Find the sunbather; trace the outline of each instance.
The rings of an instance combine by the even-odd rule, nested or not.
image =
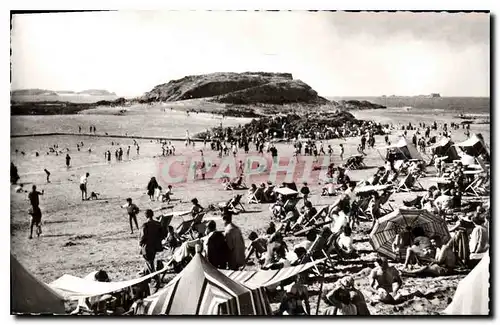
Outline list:
[[[427,259],[435,257],[436,248],[432,245],[431,241],[425,234],[421,227],[417,227],[413,230],[413,234],[415,238],[413,241],[413,245],[407,249],[407,253],[403,268],[406,268],[411,258],[415,257],[420,258],[427,258]]]
[[[395,267],[389,265],[387,259],[383,257],[378,257],[375,264],[376,266],[371,272],[369,276],[370,286],[376,294],[381,302],[388,303],[393,303],[399,300],[400,296],[398,292],[402,285],[402,280],[398,271]]]
[[[443,276],[452,273],[456,265],[457,261],[456,256],[453,251],[453,238],[443,245],[440,243],[441,239],[437,236],[431,239],[431,243],[436,250],[435,258],[428,260],[428,264],[416,270],[407,271],[403,271],[408,274],[419,275]]]

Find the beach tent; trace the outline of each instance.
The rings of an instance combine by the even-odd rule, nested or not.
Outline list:
[[[460,157],[456,149],[456,148],[450,138],[444,137],[443,137],[432,146],[430,148],[434,154],[435,154],[439,157],[447,157],[447,158],[443,160],[448,163],[454,162],[452,161],[460,159]]]
[[[78,277],[66,274],[49,284],[50,288],[51,288],[65,299],[69,301],[98,296],[113,293],[135,285],[145,281],[157,275],[166,271],[168,267],[137,279],[113,282],[98,282],[93,280],[94,272],[83,278]]]
[[[198,251],[185,269],[163,288],[153,295],[145,298],[141,314],[152,315],[270,315],[272,311],[264,288],[251,289],[230,279],[209,263]]]
[[[485,144],[480,134],[473,134],[466,140],[460,143],[455,144],[455,146],[460,148],[463,152],[474,157],[477,157],[483,154],[488,162],[490,161],[490,156]]]
[[[489,293],[490,281],[489,282],[490,275],[489,271],[490,261],[489,253],[488,251],[475,268],[463,279],[459,283],[451,303],[442,313],[449,315],[489,315],[490,312],[489,307],[490,297]]]
[[[325,258],[291,267],[285,267],[275,270],[256,270],[242,271],[220,270],[222,273],[231,279],[246,286],[246,287],[254,289],[264,287],[270,287],[278,284],[283,281],[295,276],[311,268],[320,263],[324,262]]]
[[[27,270],[18,262],[16,258],[11,255],[10,260],[11,294],[11,313],[32,314],[65,314],[64,299],[45,284],[39,281]]]
[[[451,238],[448,230],[446,222],[440,217],[430,213],[426,210],[408,209],[396,209],[396,210],[378,219],[369,236],[369,241],[373,248],[380,254],[388,257],[392,259],[397,259],[397,254],[392,249],[392,244],[395,238],[400,232],[404,231],[406,227],[414,228],[421,227],[424,231],[426,236],[430,238],[434,236],[439,236],[444,244]]]
[[[418,151],[412,143],[407,141],[405,137],[401,137],[399,141],[394,145],[384,147],[381,149],[387,149],[387,153],[388,153],[390,149],[395,149],[397,157],[396,160],[404,160],[408,159],[424,160]]]

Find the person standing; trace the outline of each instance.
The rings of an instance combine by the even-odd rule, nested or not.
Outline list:
[[[278,162],[277,158],[278,156],[278,151],[274,145],[271,145],[273,146],[269,149],[271,153],[272,159],[274,164],[277,164]]]
[[[80,178],[80,188],[82,197],[82,201],[87,200],[87,184],[88,178],[90,175],[88,172]]]
[[[155,177],[151,177],[151,178],[147,186],[147,193],[151,201],[154,201],[154,196],[156,188],[160,186],[159,185],[157,182]]]
[[[70,158],[69,154],[67,154],[65,159],[66,161],[66,167],[69,168],[70,166],[71,156]]]
[[[50,175],[51,173],[46,169],[44,169],[45,174],[46,172],[46,177],[47,183],[50,183]]]
[[[155,262],[156,253],[163,251],[162,242],[163,238],[166,237],[160,222],[153,220],[154,212],[150,209],[145,210],[145,216],[148,220],[141,226],[141,234],[139,244],[141,248],[141,254],[145,261],[145,266],[144,275],[149,274],[155,272]],[[160,278],[159,274],[156,278],[156,287],[159,288],[160,282]]]
[[[343,162],[344,149],[343,144],[339,144],[340,148],[340,158]]]
[[[42,192],[37,191],[36,185],[32,185],[32,190],[28,195],[29,201],[30,199],[31,208],[29,212],[31,216],[30,234],[29,239],[32,239],[33,229],[34,226],[38,227],[37,228],[37,236],[39,237],[42,232],[41,227],[41,221],[42,215],[41,211],[39,207],[39,197],[40,195],[44,195],[44,190],[42,190]]]
[[[133,234],[133,224],[132,222],[134,221],[137,230],[139,230],[137,219],[137,215],[140,211],[137,205],[133,204],[131,198],[126,198],[127,203],[121,208],[126,208],[129,216],[130,230],[131,228],[131,234]]]
[[[130,145],[129,145],[126,152],[127,158],[128,159],[129,159],[130,149]]]
[[[228,262],[228,268],[231,270],[239,270],[239,268],[245,265],[245,243],[240,229],[232,223],[232,216],[234,212],[228,208],[224,208],[223,213],[223,219],[225,227],[224,233],[228,247],[229,251]]]
[[[139,154],[140,148],[138,144],[137,143],[136,152],[138,156]]]

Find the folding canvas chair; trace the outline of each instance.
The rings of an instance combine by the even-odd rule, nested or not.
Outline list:
[[[300,264],[304,264],[310,262],[315,262],[317,258],[315,258],[315,256],[320,255],[325,257],[327,262],[324,263],[325,267],[331,267],[333,268],[335,264],[334,263],[331,259],[329,255],[325,252],[324,245],[321,248],[321,239],[322,239],[320,235],[317,235],[316,238],[300,261]],[[315,266],[313,267],[319,276],[321,274],[316,264]]]
[[[202,220],[205,214],[205,212],[200,212],[193,218],[192,219],[183,221],[177,228],[176,231],[179,237],[190,235],[193,237],[193,226],[197,225],[202,223]]]
[[[229,178],[230,177],[224,177],[222,180],[222,185],[224,189],[225,190],[229,190],[233,191],[234,189],[232,184]]]
[[[166,234],[168,231],[168,227],[170,224],[173,218],[173,213],[165,215],[160,215],[159,220],[161,225],[165,232]]]
[[[295,198],[289,198],[285,203],[283,207],[283,210],[285,214],[285,216],[288,212],[296,210],[296,206],[297,204],[300,200],[300,198],[299,198],[293,197]]]
[[[380,205],[380,209],[383,214],[387,214],[395,210],[394,209],[391,205],[390,206],[389,199],[392,194],[392,192],[390,191],[385,191],[383,195],[381,195],[379,201]],[[389,208],[385,208],[384,205],[387,204]]]
[[[226,206],[234,210],[241,211],[245,211],[245,209],[241,202],[242,195],[240,194],[238,194],[227,202]]]
[[[486,175],[477,175],[473,181],[467,186],[464,192],[464,194],[468,194],[476,197],[480,197],[488,194],[487,193],[485,186],[487,183],[488,179]]]
[[[249,204],[253,204],[253,203],[257,204],[262,203],[260,199],[261,198],[264,196],[264,189],[260,187],[253,193],[251,194],[246,198],[248,199],[247,203]]]

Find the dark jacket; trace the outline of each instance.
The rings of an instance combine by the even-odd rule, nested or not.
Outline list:
[[[149,220],[143,224],[141,228],[141,236],[139,245],[141,246],[141,254],[144,256],[154,257],[157,252],[161,252],[163,249],[161,241],[165,238],[165,233],[161,225],[158,221],[153,220]]]
[[[228,247],[225,238],[224,234],[220,231],[215,231],[209,238],[207,242],[207,258],[210,263],[214,266],[220,269],[226,269],[227,264],[228,260]]]

